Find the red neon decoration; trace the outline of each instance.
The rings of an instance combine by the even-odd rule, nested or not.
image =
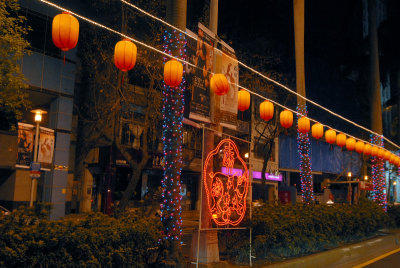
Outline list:
[[[211,214],[211,217],[217,225],[230,225],[237,226],[242,220],[246,211],[246,205],[249,181],[249,173],[246,165],[240,156],[236,145],[231,139],[224,139],[218,144],[216,148],[209,153],[204,163],[203,178],[203,182],[206,192],[209,210]],[[224,144],[222,165],[227,169],[227,175],[220,172],[208,172],[207,169],[213,166],[213,159],[220,151],[220,149]],[[244,170],[243,174],[234,173],[233,168],[237,159]]]

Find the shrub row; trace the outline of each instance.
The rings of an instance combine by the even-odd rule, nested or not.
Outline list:
[[[89,214],[56,221],[50,221],[45,218],[46,212],[35,213],[28,209],[22,208],[6,216],[0,218],[0,267],[141,267],[152,262],[151,253],[157,245],[160,229],[159,218],[142,218],[136,213],[132,213],[121,215],[117,218],[112,217],[98,213]]]
[[[379,229],[392,224],[391,218],[377,205],[371,201],[362,199],[357,205],[337,204],[333,206],[321,205],[283,205],[273,206],[265,205],[253,209],[252,226],[252,254],[258,262],[271,262],[324,250],[334,247],[340,244],[359,240],[371,236]],[[220,240],[221,248],[225,249],[230,260],[239,263],[246,263],[249,259],[249,232],[237,231],[220,233]]]

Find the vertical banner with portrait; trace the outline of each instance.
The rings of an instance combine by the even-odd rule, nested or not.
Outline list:
[[[196,66],[196,68],[187,64],[185,72],[185,78],[187,82],[187,89],[190,93],[188,104],[190,102],[189,114],[189,118],[205,122],[210,122],[210,93],[209,88],[211,73],[213,70],[215,35],[203,25],[199,23],[198,28],[198,35],[195,34],[189,30],[186,31],[190,36],[195,37],[195,39],[188,37],[187,42],[187,54],[189,62]]]
[[[38,152],[38,162],[40,162],[43,170],[50,170],[52,167],[54,148],[55,138],[54,134],[54,130],[42,127],[40,127],[39,145]]]
[[[25,168],[29,168],[31,163],[33,161],[33,157],[34,135],[34,126],[29,124],[22,123],[18,123],[18,143],[17,158],[16,167]]]
[[[224,126],[229,128],[236,129],[237,125],[238,98],[238,89],[237,85],[239,81],[238,63],[235,54],[234,50],[229,45],[222,41],[220,41],[221,45],[221,49],[222,53],[219,51],[216,52],[216,72],[224,74],[228,80],[230,84],[230,88],[228,93],[222,96],[221,96],[219,104],[220,116],[220,124]]]

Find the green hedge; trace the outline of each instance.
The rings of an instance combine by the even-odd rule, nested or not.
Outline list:
[[[385,212],[376,204],[368,200],[361,200],[358,205],[337,204],[333,206],[321,205],[283,205],[273,206],[265,205],[253,209],[252,226],[252,254],[256,257],[255,262],[271,262],[315,252],[335,247],[342,243],[356,241],[371,236],[379,229],[385,226],[391,225],[391,220]],[[220,237],[220,245],[229,259],[234,262],[241,263],[248,263],[249,257],[249,232],[239,231],[221,232]]]
[[[50,221],[45,219],[46,211],[42,211],[41,214],[28,209],[22,208],[6,216],[0,218],[0,267],[143,267],[155,261],[154,254],[157,245],[160,229],[160,218],[142,218],[136,213],[126,213],[116,218],[98,213],[77,216],[57,221]]]
[[[400,206],[398,205],[391,205],[389,206],[387,211],[389,216],[392,220],[395,226],[395,227],[400,228]]]

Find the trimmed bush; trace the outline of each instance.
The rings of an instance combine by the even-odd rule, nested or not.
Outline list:
[[[252,229],[252,254],[256,257],[255,261],[260,263],[271,262],[312,253],[335,247],[343,243],[358,241],[372,235],[379,229],[385,226],[390,225],[391,221],[387,214],[376,203],[362,198],[357,205],[337,204],[333,206],[321,205],[308,205],[298,204],[294,206],[288,205],[280,205],[276,206],[266,205],[253,208]],[[232,262],[241,263],[248,263],[249,257],[249,232],[237,231],[221,232],[220,237],[221,248]]]
[[[143,218],[135,212],[123,214],[116,218],[99,213],[80,215],[57,221],[52,221],[32,215],[32,210],[22,208],[0,219],[0,267],[143,267],[155,261],[151,254],[157,246],[160,229],[160,219],[155,217]]]

